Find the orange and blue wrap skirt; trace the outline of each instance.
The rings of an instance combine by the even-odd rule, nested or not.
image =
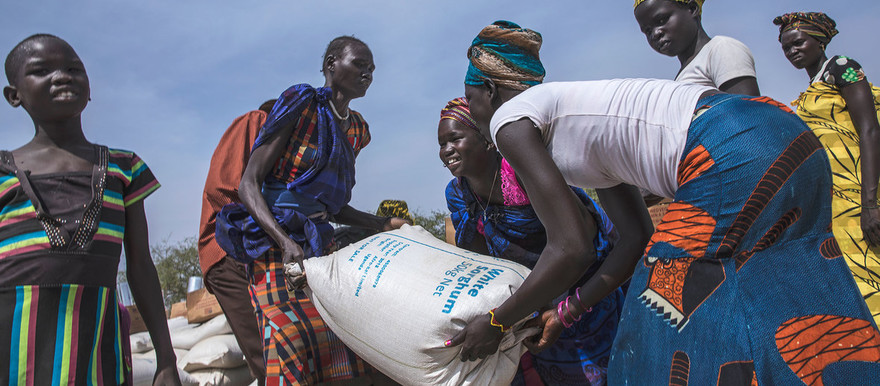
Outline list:
[[[699,100],[677,172],[678,190],[635,269],[622,312],[608,370],[608,384],[732,385],[859,384],[880,378],[880,333],[859,293],[831,230],[831,173],[827,156],[816,136],[789,108],[768,98],[718,94]]]

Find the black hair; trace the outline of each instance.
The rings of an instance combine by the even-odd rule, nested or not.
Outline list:
[[[29,36],[17,44],[8,54],[5,63],[5,71],[7,79],[10,85],[12,85],[14,76],[19,70],[27,56],[33,52],[31,43],[39,41],[44,41],[52,39],[58,40],[69,46],[69,43],[68,43],[59,37],[49,34],[42,33]]]
[[[361,45],[369,49],[366,43],[355,37],[350,35],[343,35],[333,39],[328,45],[323,56],[322,65],[322,71],[323,73],[327,57],[330,55],[337,57],[341,56],[345,48],[354,45]]]
[[[263,111],[267,113],[270,113],[273,107],[277,100],[278,99],[271,99],[264,102],[260,105],[259,110]]]

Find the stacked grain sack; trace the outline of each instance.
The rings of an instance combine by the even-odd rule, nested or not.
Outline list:
[[[168,324],[172,342],[177,359],[177,363],[181,380],[184,385],[215,386],[237,386],[251,384],[254,380],[250,373],[241,350],[232,334],[225,316],[221,315],[203,323],[188,323],[186,316],[169,319]],[[151,385],[156,368],[156,356],[148,331],[130,335],[132,353],[133,380],[135,385]]]

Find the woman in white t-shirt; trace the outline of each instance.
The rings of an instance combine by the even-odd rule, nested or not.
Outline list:
[[[634,11],[635,16],[652,49],[664,55],[678,57],[681,67],[675,81],[705,85],[725,92],[756,96],[760,95],[753,58],[747,46],[735,39],[724,36],[710,37],[703,28],[701,21],[703,0],[636,0]]]
[[[695,384],[811,384],[819,377],[827,384],[846,384],[880,377],[880,349],[880,337],[829,229],[831,178],[827,157],[816,137],[789,108],[769,98],[724,94],[708,87],[663,80],[631,79],[540,84],[537,44],[520,27],[510,23],[486,27],[469,48],[470,65],[464,87],[474,119],[486,138],[490,138],[515,170],[547,232],[548,243],[527,280],[507,301],[471,322],[446,345],[461,346],[462,360],[475,360],[495,351],[506,329],[541,308],[542,335],[528,345],[537,351],[551,344],[563,328],[580,319],[587,310],[632,275],[608,369],[608,384],[654,384],[659,379]],[[589,244],[597,225],[579,213],[568,185],[596,189],[602,205],[620,233],[620,241],[591,278],[573,295],[546,310],[554,294],[562,292],[596,261],[596,251]],[[654,234],[638,187],[674,200]],[[844,360],[859,360],[854,366],[833,366]]]

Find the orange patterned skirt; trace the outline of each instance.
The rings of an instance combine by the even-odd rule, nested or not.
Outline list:
[[[608,384],[732,385],[777,384],[863,384],[880,378],[880,335],[831,232],[831,174],[826,154],[817,138],[790,109],[770,99],[721,94],[700,99],[677,174],[679,187],[636,268],[630,284],[608,370]]]
[[[251,284],[250,291],[264,340],[263,344],[267,375],[266,385],[315,385],[326,382],[350,379],[366,375],[374,369],[346,347],[324,322],[313,304],[302,291],[288,293],[283,275],[281,250],[272,248],[263,257],[254,261],[249,268]]]

